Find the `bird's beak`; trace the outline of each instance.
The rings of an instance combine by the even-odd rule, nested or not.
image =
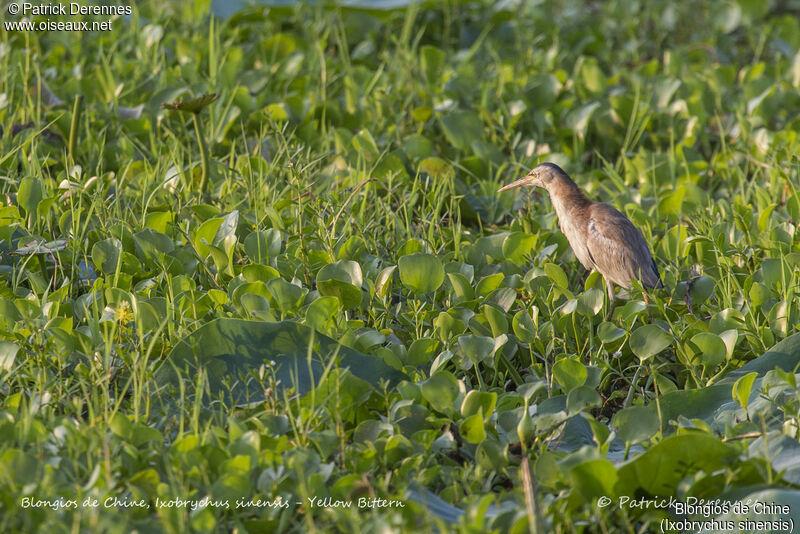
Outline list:
[[[525,186],[541,186],[540,180],[535,176],[530,174],[499,189],[498,192],[503,192],[512,189]]]

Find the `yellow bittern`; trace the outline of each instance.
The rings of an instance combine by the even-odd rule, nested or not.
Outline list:
[[[542,163],[534,168],[524,177],[499,189],[500,192],[519,187],[541,187],[547,190],[557,216],[560,229],[566,237],[576,257],[587,270],[596,269],[604,278],[610,302],[608,317],[610,319],[615,303],[614,284],[631,290],[633,278],[638,280],[644,288],[662,288],[663,284],[647,243],[641,233],[624,214],[608,204],[595,202],[588,199],[573,180],[558,166],[552,163]],[[645,302],[649,301],[644,294]]]

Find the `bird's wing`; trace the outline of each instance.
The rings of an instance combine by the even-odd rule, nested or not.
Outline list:
[[[593,204],[590,208],[586,240],[587,252],[599,271],[614,283],[626,288],[631,288],[630,279],[639,279],[645,287],[662,287],[662,283],[657,268],[644,238],[639,230],[618,210],[606,204]]]

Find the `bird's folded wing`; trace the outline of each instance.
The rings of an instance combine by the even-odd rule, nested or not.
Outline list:
[[[625,288],[631,288],[631,279],[639,279],[645,287],[659,287],[661,283],[660,277],[645,240],[639,230],[618,210],[606,204],[593,204],[591,208],[587,229],[587,250],[598,271],[613,282]]]

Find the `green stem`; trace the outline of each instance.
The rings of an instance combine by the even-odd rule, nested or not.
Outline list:
[[[202,195],[205,196],[208,177],[208,149],[204,135],[201,130],[198,113],[193,113],[192,118],[197,140],[199,146],[201,159],[201,178],[199,188]]]
[[[77,141],[77,133],[81,110],[80,103],[83,95],[76,94],[74,99],[68,144],[68,154],[71,161],[74,165],[75,159],[75,148]]]

